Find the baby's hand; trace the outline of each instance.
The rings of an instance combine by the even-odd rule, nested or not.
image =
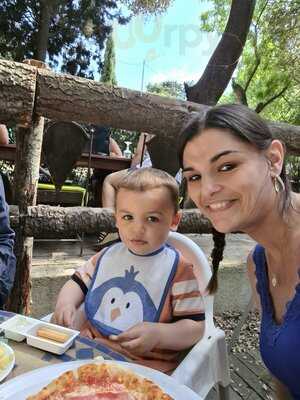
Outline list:
[[[54,314],[51,320],[57,324],[67,327],[72,328],[73,326],[76,310],[75,306],[71,304],[67,304],[63,306],[57,306],[55,310]]]
[[[159,324],[157,323],[144,322],[139,324],[118,335],[110,335],[109,339],[119,343],[124,348],[137,354],[144,354],[151,351],[158,345],[160,336],[159,335]]]

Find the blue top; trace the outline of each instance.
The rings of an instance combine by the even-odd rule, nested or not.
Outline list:
[[[300,298],[300,283],[295,287],[295,294],[293,298],[287,305],[282,324],[278,324],[274,318],[274,308],[269,289],[267,266],[264,247],[257,245],[254,251],[253,258],[256,268],[257,286],[257,290],[261,300],[262,313],[260,339],[260,350],[263,361],[274,377],[275,377],[287,387],[295,400],[300,400]]]
[[[13,252],[14,240],[14,233],[9,224],[9,216],[8,207],[5,200],[5,196],[3,184],[1,174],[0,176],[0,307],[1,309],[6,300],[12,287],[14,280],[16,265],[16,260]]]

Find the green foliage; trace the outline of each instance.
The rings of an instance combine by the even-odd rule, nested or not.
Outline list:
[[[121,24],[127,23],[131,15],[124,17],[122,8],[125,4],[135,12],[153,13],[165,10],[172,0],[46,0],[37,1],[33,0],[1,0],[0,5],[0,55],[5,58],[9,58],[18,61],[22,61],[26,58],[33,58],[45,61],[54,69],[64,72],[93,79],[95,69],[94,64],[98,64],[98,71],[102,70],[102,57],[103,45],[111,30],[112,23],[116,21]]]
[[[115,54],[114,43],[112,34],[110,34],[107,39],[106,44],[104,58],[103,67],[102,69],[100,81],[111,85],[117,85],[117,83],[115,71]]]
[[[162,96],[184,100],[186,99],[186,96],[184,88],[182,84],[176,81],[163,81],[165,82],[157,83],[149,83],[147,86],[147,92],[155,94]]]
[[[121,2],[125,4],[134,14],[145,14],[143,15],[152,14],[159,14],[165,12],[168,7],[172,4],[174,0],[122,0]]]
[[[300,91],[299,87],[300,77],[300,3],[294,0],[257,0],[256,7],[246,45],[243,51],[242,57],[237,68],[235,80],[246,92],[248,105],[255,109],[268,119],[281,120],[295,124],[299,123],[300,117]],[[231,0],[212,0],[213,8],[201,16],[200,28],[205,31],[214,31],[223,32],[230,10]],[[221,101],[222,103],[228,99],[227,93]],[[234,98],[231,94],[229,98],[231,102]]]

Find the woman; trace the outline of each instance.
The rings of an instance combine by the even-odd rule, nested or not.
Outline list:
[[[221,233],[240,231],[246,233],[259,243],[248,257],[248,270],[252,288],[261,309],[260,349],[263,360],[275,379],[279,399],[300,399],[300,363],[299,359],[300,339],[300,282],[299,278],[300,258],[300,194],[292,193],[286,176],[284,164],[284,148],[280,140],[274,140],[268,126],[255,112],[242,105],[222,105],[210,109],[204,117],[191,121],[181,134],[179,154],[184,176],[187,180],[189,195],[196,205],[211,222],[214,228]],[[213,276],[209,286],[210,291],[215,291],[218,266],[215,262]]]

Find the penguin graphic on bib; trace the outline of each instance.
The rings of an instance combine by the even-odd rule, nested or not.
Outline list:
[[[85,305],[85,309],[88,320],[105,336],[113,334],[117,335],[142,322],[157,322],[159,318],[171,278],[174,272],[174,261],[176,257],[170,257],[170,250],[165,247],[168,263],[161,263],[163,248],[160,252],[160,257],[156,254],[152,256],[141,257],[131,253],[121,244],[113,245],[98,261],[97,270],[90,288],[86,297]],[[120,260],[117,266],[112,260]],[[111,257],[112,253],[117,253],[117,257]],[[158,260],[160,265],[157,264]]]

